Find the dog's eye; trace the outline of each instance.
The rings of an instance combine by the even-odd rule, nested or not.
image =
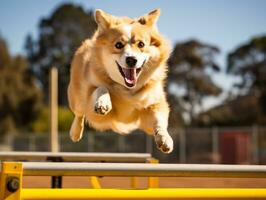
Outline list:
[[[122,49],[124,46],[121,42],[117,42],[115,45],[116,48],[118,49]]]
[[[139,49],[140,48],[143,48],[145,45],[141,40],[138,44]]]

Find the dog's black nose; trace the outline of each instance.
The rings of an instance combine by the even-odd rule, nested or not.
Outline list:
[[[126,57],[126,62],[129,67],[135,67],[136,63],[137,63],[137,59],[135,57],[129,56],[131,57]]]

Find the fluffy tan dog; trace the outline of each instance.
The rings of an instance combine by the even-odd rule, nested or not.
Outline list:
[[[160,150],[166,153],[170,153],[173,149],[173,141],[167,130],[168,122],[169,108],[164,90],[164,83],[167,71],[167,66],[166,62],[168,58],[170,49],[167,40],[157,31],[156,23],[161,11],[157,9],[137,19],[131,19],[127,17],[116,17],[106,13],[101,10],[96,10],[95,16],[98,28],[93,37],[83,42],[81,46],[76,52],[73,59],[71,67],[71,76],[68,91],[69,105],[75,116],[70,132],[71,139],[75,142],[79,141],[82,137],[85,118],[91,126],[101,131],[110,129],[121,134],[126,134],[136,129],[140,129],[149,134],[153,134],[157,145]]]

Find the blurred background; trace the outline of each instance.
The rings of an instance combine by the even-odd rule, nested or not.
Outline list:
[[[162,0],[128,1],[117,0],[113,1],[75,1],[51,0],[41,1],[27,0],[23,1],[15,0],[2,0],[0,4],[0,151],[50,151],[50,116],[49,99],[50,95],[49,84],[50,68],[55,65],[58,69],[58,117],[59,147],[60,151],[93,152],[147,152],[151,153],[162,162],[185,163],[220,163],[243,164],[266,164],[266,11],[266,1],[259,0],[213,1],[209,0],[195,1],[167,1]],[[94,20],[94,10],[98,8],[117,16],[127,16],[136,18],[158,7],[162,13],[158,23],[159,31],[171,40],[173,46],[172,54],[169,60],[169,69],[167,89],[171,110],[169,122],[169,130],[174,139],[175,149],[171,154],[165,155],[157,150],[152,137],[137,131],[127,136],[120,136],[114,132],[100,133],[87,127],[85,137],[78,143],[72,143],[68,137],[73,115],[68,108],[67,91],[70,63],[74,53],[83,40],[92,36],[97,26]]]

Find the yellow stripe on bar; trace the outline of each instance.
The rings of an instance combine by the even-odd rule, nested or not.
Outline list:
[[[28,200],[36,200],[63,199],[68,200],[73,199],[77,200],[82,199],[86,199],[90,200],[94,199],[101,200],[112,200],[131,199],[145,200],[149,199],[156,200],[162,200],[185,199],[187,200],[192,199],[251,199],[266,199],[266,189],[203,189],[187,188],[185,189],[144,189],[136,190],[114,189],[23,189],[21,193],[21,199]]]

